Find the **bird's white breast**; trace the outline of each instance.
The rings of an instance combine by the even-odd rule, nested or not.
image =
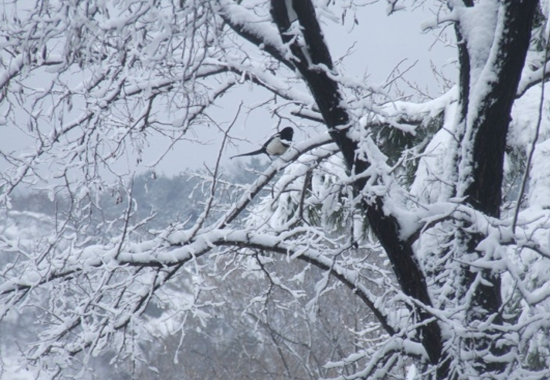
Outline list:
[[[269,155],[276,156],[281,155],[287,151],[288,147],[288,143],[283,143],[280,139],[276,138],[275,138],[267,144],[266,148],[265,146],[266,151]]]

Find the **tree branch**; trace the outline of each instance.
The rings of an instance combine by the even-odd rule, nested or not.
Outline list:
[[[319,25],[313,4],[310,0],[296,1],[287,1],[271,0],[271,13],[274,21],[278,28],[284,43],[289,45],[292,52],[291,62],[298,69],[312,93],[332,137],[339,146],[352,177],[357,178],[354,183],[355,190],[360,195],[367,182],[368,178],[359,175],[363,173],[370,167],[370,163],[361,158],[356,154],[358,143],[347,136],[350,120],[336,81],[327,72],[333,68],[332,60]],[[398,281],[404,293],[428,305],[432,305],[424,276],[415,257],[412,247],[409,243],[400,239],[400,227],[396,218],[384,212],[384,200],[378,196],[373,196],[369,199],[363,198],[363,202],[370,225],[386,252],[391,262]],[[438,363],[442,350],[441,332],[438,324],[432,321],[419,326],[419,336],[427,352],[432,364]],[[301,28],[294,28],[289,20],[286,4],[292,6]],[[421,309],[417,313],[421,321],[427,321],[431,316]]]

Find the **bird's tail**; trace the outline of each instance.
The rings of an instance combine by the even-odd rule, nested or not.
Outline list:
[[[257,155],[265,153],[265,148],[261,148],[261,149],[251,152],[237,155],[230,157],[230,159],[237,158],[235,157],[250,156]]]

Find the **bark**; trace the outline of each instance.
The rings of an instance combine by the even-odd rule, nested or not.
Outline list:
[[[498,217],[500,212],[504,154],[512,104],[515,97],[529,42],[531,27],[536,1],[530,0],[518,1],[510,0],[500,5],[504,8],[505,26],[502,36],[496,37],[498,55],[496,72],[498,78],[484,100],[473,125],[475,131],[473,155],[474,166],[471,180],[466,189],[467,202],[475,208],[491,216]],[[334,66],[317,19],[311,0],[291,2],[272,0],[272,17],[279,30],[282,40],[289,48],[292,54],[291,62],[307,83],[333,139],[339,146],[351,175],[356,175],[365,171],[371,163],[356,157],[357,143],[346,135],[350,120],[337,84],[328,74]],[[421,302],[432,306],[424,275],[417,262],[410,242],[399,240],[399,225],[394,216],[383,213],[384,199],[379,196],[363,202],[368,220],[392,264],[396,277],[403,292]],[[425,348],[431,364],[438,366],[437,379],[449,378],[450,357],[443,355],[443,343],[439,326],[428,313],[419,308],[415,310],[418,320],[425,323],[418,330],[418,337]],[[487,312],[479,314],[471,314],[471,318],[485,320],[489,315],[496,316],[495,322],[500,324],[500,309],[502,305],[499,276],[486,270],[482,275],[487,282],[477,288],[472,307],[480,306]],[[470,96],[470,56],[458,26],[457,28],[460,69],[459,78],[459,122],[466,122]],[[286,4],[291,4],[300,24],[301,36],[297,38],[289,21]],[[463,243],[467,252],[473,252],[482,237],[474,234],[465,234]],[[476,274],[469,268],[465,268],[464,279],[466,287],[473,282]],[[366,182],[364,178],[354,182],[357,192],[361,192]],[[502,366],[489,364],[484,369],[499,372]],[[475,6],[472,1],[464,1],[465,6]]]
[[[511,117],[511,109],[515,99],[520,78],[530,40],[530,34],[535,9],[537,2],[533,0],[520,1],[516,0],[511,0],[504,4],[505,27],[502,36],[497,36],[497,65],[495,72],[498,80],[493,83],[486,97],[482,102],[473,126],[475,133],[473,155],[474,164],[471,182],[465,191],[468,203],[476,209],[492,217],[499,217],[502,197],[503,164],[506,145],[506,138]],[[493,283],[488,289],[479,292],[477,299],[490,312],[497,312],[501,305],[500,298],[500,284],[498,276],[494,276]],[[471,248],[475,247],[479,241],[480,237],[473,236]],[[469,63],[461,56],[461,66],[469,67]],[[462,103],[468,100],[462,99]]]
[[[497,80],[491,83],[490,90],[481,102],[472,126],[474,133],[472,160],[473,164],[473,171],[464,194],[467,198],[466,202],[476,209],[492,217],[499,217],[502,198],[503,163],[506,145],[506,138],[511,117],[511,109],[516,96],[520,79],[529,45],[533,19],[537,2],[533,0],[509,0],[502,3],[501,9],[504,13],[504,28],[501,35],[495,36],[494,47],[497,53],[493,69]],[[486,320],[493,317],[493,323],[502,324],[502,306],[500,274],[485,270],[480,273],[485,281],[476,288],[466,323],[469,324],[476,320]],[[463,121],[467,118],[470,84],[470,66],[469,55],[462,39],[462,34],[457,26],[457,37],[461,42],[459,46],[460,80],[460,117]],[[466,252],[474,252],[483,237],[479,234],[464,234]],[[507,352],[504,348],[494,348],[488,338],[472,343],[474,349],[485,349],[489,347],[490,351],[497,356]],[[477,275],[478,270],[465,265],[463,283],[464,289],[469,289]],[[484,363],[482,358],[477,363],[482,371],[501,372],[507,363]],[[462,144],[471,144],[468,140]]]
[[[465,193],[468,197],[468,202],[478,210],[492,217],[500,217],[502,177],[503,179],[503,165],[507,133],[511,117],[511,109],[516,96],[518,86],[530,40],[532,22],[537,1],[531,0],[509,0],[503,5],[505,14],[505,28],[502,35],[498,40],[495,74],[499,79],[492,84],[491,89],[482,103],[473,127],[476,132],[473,155],[474,167],[472,176],[473,180]]]
[[[314,98],[332,137],[339,147],[349,170],[352,176],[363,173],[371,164],[356,156],[357,142],[347,136],[350,120],[336,81],[327,74],[334,66],[317,19],[311,0],[302,0],[293,2],[293,8],[298,17],[304,41],[300,41],[292,33],[285,2],[278,0],[272,0],[271,5],[273,19],[278,28],[284,43],[288,45],[293,55],[292,63],[304,79]],[[383,209],[384,199],[376,196],[373,200],[364,200],[363,202],[369,222],[390,260],[400,286],[404,293],[426,305],[432,305],[424,275],[419,266],[410,243],[399,238],[400,227],[395,217],[384,213]],[[442,348],[441,330],[438,324],[422,308],[415,308],[415,313],[419,321],[418,338],[422,343],[432,365],[440,364]],[[445,378],[448,371],[448,362],[446,361],[438,368],[438,378]],[[354,184],[356,191],[361,192],[365,185],[367,179],[357,179]]]

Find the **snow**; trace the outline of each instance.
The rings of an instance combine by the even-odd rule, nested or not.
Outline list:
[[[550,13],[550,1],[546,0],[541,0],[539,5],[541,11],[547,20]],[[550,25],[548,21],[548,19],[545,24],[545,35],[548,40],[548,36],[550,36]]]
[[[445,111],[449,106],[451,104],[456,102],[458,97],[458,90],[457,86],[453,86],[451,89],[442,95],[426,102],[418,103],[399,101],[392,101],[383,106],[383,111],[390,117],[399,117],[401,116],[408,120],[423,120],[430,117],[434,117]]]
[[[0,72],[0,88],[4,88],[8,81],[14,76],[21,70],[22,70],[24,64],[23,55],[19,55],[12,59],[7,70]]]
[[[415,366],[414,365],[410,365],[407,369],[406,380],[413,380],[417,379],[417,371]]]
[[[232,23],[241,27],[248,32],[261,39],[265,45],[269,45],[277,50],[284,56],[291,54],[288,49],[288,48],[283,45],[278,32],[267,17],[263,18],[259,17],[255,14],[243,6],[238,5],[230,0],[219,0],[219,4],[224,16],[230,19]]]
[[[545,209],[550,209],[550,192],[547,190],[550,189],[550,140],[547,140],[537,145],[534,155],[531,171],[531,178],[529,184],[529,190],[528,194],[529,204],[535,207]]]
[[[227,183],[222,175],[210,193],[215,195],[196,223],[175,221],[163,231],[150,230],[148,221],[102,220],[99,226],[90,225],[86,215],[102,213],[97,188],[105,187],[105,180],[95,172],[100,165],[116,176],[113,159],[129,145],[140,151],[153,131],[168,135],[178,131],[172,143],[182,137],[182,129],[214,125],[229,136],[229,127],[202,110],[232,85],[260,85],[272,92],[276,100],[268,108],[285,123],[288,109],[306,109],[305,114],[319,118],[315,102],[298,75],[281,63],[282,70],[262,49],[272,49],[285,58],[292,55],[283,43],[264,3],[223,0],[210,5],[217,12],[197,34],[206,33],[204,40],[189,38],[185,42],[210,45],[174,49],[176,58],[166,56],[165,45],[186,32],[170,22],[177,13],[148,11],[153,4],[136,4],[137,14],[110,2],[101,9],[107,15],[92,25],[97,40],[115,42],[118,32],[128,37],[130,66],[123,65],[118,54],[108,55],[72,87],[61,69],[52,83],[36,85],[28,100],[37,102],[29,116],[51,119],[51,129],[40,126],[37,141],[30,149],[14,157],[13,171],[2,176],[9,191],[28,180],[46,183],[52,201],[58,200],[60,186],[49,181],[65,181],[73,210],[68,217],[61,208],[52,216],[3,210],[2,251],[7,262],[0,270],[1,314],[32,309],[38,317],[40,333],[25,354],[30,358],[45,358],[45,363],[67,367],[70,355],[83,350],[83,363],[111,344],[123,355],[138,355],[137,349],[122,346],[145,330],[161,337],[185,330],[188,315],[201,322],[194,328],[203,331],[218,304],[204,300],[202,293],[216,293],[234,270],[239,280],[251,280],[260,290],[247,298],[248,308],[269,309],[273,293],[282,291],[287,299],[273,303],[278,311],[304,304],[296,321],[309,325],[320,321],[320,304],[343,284],[372,312],[379,312],[380,321],[371,322],[372,314],[361,315],[349,324],[354,347],[324,367],[342,378],[347,365],[357,366],[352,377],[387,376],[388,367],[401,368],[407,380],[422,378],[421,367],[410,363],[427,354],[415,335],[420,322],[414,308],[421,308],[438,320],[447,349],[466,363],[481,354],[456,343],[496,328],[503,336],[495,343],[513,345],[505,357],[490,359],[516,361],[518,368],[525,364],[526,352],[546,352],[550,297],[549,275],[550,271],[550,124],[543,118],[528,185],[527,200],[521,204],[517,226],[513,228],[509,210],[519,203],[507,203],[502,218],[490,218],[469,206],[454,185],[466,186],[471,169],[471,143],[481,104],[496,77],[498,37],[503,27],[500,3],[495,0],[478,0],[473,8],[459,7],[425,28],[450,20],[460,22],[472,64],[468,119],[458,126],[456,87],[436,99],[419,104],[392,97],[383,86],[370,86],[361,78],[319,65],[311,68],[324,71],[343,88],[342,95],[352,120],[349,132],[361,149],[356,153],[371,164],[360,176],[350,176],[330,136],[301,121],[292,121],[315,137],[295,142],[284,155],[276,159],[249,185]],[[380,243],[373,238],[362,209],[356,206],[375,198],[383,203],[383,213],[395,217],[400,226],[400,244],[415,240],[413,247],[434,304],[425,306],[403,293],[385,264]],[[367,129],[370,120],[383,121],[411,136],[421,136],[422,121],[444,114],[442,128],[414,153],[409,168],[419,161],[411,188]],[[539,115],[540,86],[531,86],[543,72],[525,70],[508,137],[508,174],[512,175],[533,140],[533,127]],[[502,276],[505,323],[495,326],[488,320],[465,324],[476,287],[490,284],[481,275],[483,269]],[[38,101],[51,90],[62,100],[76,92],[81,98],[70,115],[60,114],[56,105]],[[25,77],[26,61],[16,54],[0,75],[0,88],[13,76]],[[221,28],[221,18],[260,40],[252,47],[227,28]],[[481,237],[475,250],[465,251],[461,238],[468,234]],[[8,356],[6,375],[27,378],[26,373],[15,374],[20,363]],[[146,125],[146,101],[154,95],[161,106],[153,108]],[[321,1],[324,20],[335,20],[332,5]],[[252,99],[243,114],[262,107],[262,99]],[[472,268],[470,288],[464,287],[464,266]],[[272,267],[293,268],[297,262],[303,262],[298,272],[272,270]],[[351,187],[359,177],[367,182],[362,192]],[[130,25],[143,27],[147,37],[136,37]],[[149,314],[151,302],[158,303],[159,316]],[[37,166],[53,167],[41,178]],[[95,229],[105,228],[110,235],[100,236]],[[29,88],[23,80],[12,90]],[[8,314],[2,322],[13,322],[15,317]],[[292,30],[299,37],[299,25],[295,23]],[[13,119],[2,115],[2,122],[11,123]],[[463,160],[457,177],[457,160]],[[76,27],[85,20],[74,18]],[[230,201],[216,195],[230,195]],[[544,378],[544,369],[535,375]],[[120,181],[127,188],[130,182]]]
[[[10,356],[2,355],[0,357],[0,364],[2,365],[0,373],[2,375],[2,379],[11,380],[36,380],[40,374],[39,369],[34,368],[30,366],[26,362],[22,362],[20,358]],[[4,350],[1,351],[4,353]]]
[[[477,3],[475,7],[460,7],[455,9],[468,50],[471,68],[470,70],[471,82],[470,94],[478,94],[482,97],[485,92],[480,89],[476,91],[475,87],[479,85],[485,85],[481,79],[482,72],[491,66],[486,65],[491,54],[497,24],[499,9],[499,3],[494,0],[482,0]],[[478,104],[474,100],[474,107]],[[484,78],[485,83],[490,81]],[[489,74],[489,72],[485,72],[485,76]]]
[[[413,184],[411,186],[410,193],[425,203],[431,203],[448,199],[451,194],[451,189],[446,182],[445,173],[447,173],[449,163],[452,159],[449,154],[451,143],[453,137],[456,114],[457,102],[451,102],[446,104],[444,115],[444,121],[442,127],[431,140],[426,147],[420,159]]]

